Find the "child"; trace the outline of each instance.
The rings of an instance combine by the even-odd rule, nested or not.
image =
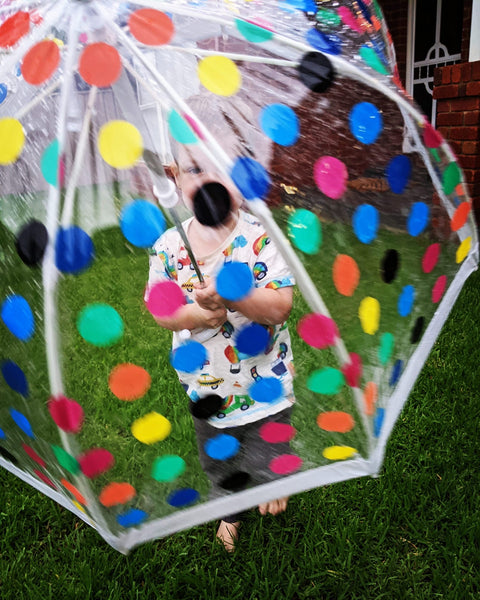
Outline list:
[[[205,281],[201,286],[188,258],[181,236],[175,228],[167,231],[154,245],[155,253],[150,260],[149,287],[167,278],[176,281],[185,292],[188,301],[171,317],[156,320],[160,325],[173,331],[173,352],[182,342],[182,330],[190,330],[192,340],[201,340],[207,352],[207,361],[200,372],[188,373],[177,371],[180,381],[190,398],[201,464],[212,484],[211,495],[215,497],[228,491],[237,491],[251,484],[264,483],[279,477],[268,467],[274,458],[289,451],[288,443],[268,443],[261,438],[262,426],[268,423],[289,423],[293,401],[293,361],[290,338],[286,324],[292,305],[294,282],[288,267],[258,221],[242,209],[243,199],[231,182],[219,174],[198,149],[180,147],[175,177],[185,203],[195,215],[182,224]],[[215,275],[224,264],[231,261],[248,264],[255,278],[254,289],[243,299],[232,302],[220,297],[216,290]],[[229,551],[233,550],[242,515],[232,515],[221,520],[217,535]],[[279,397],[252,399],[249,393],[253,384],[263,378],[277,378],[281,383]],[[235,453],[225,458],[209,450],[209,443],[223,433],[228,434],[230,443],[238,447]],[[287,498],[259,505],[260,514],[276,514],[286,509]],[[262,348],[249,349],[255,342],[260,324],[266,341]],[[215,111],[209,102],[209,119],[213,120]],[[239,334],[243,334],[243,345],[238,349]],[[253,323],[257,324],[257,330],[248,328]],[[216,116],[215,121],[217,127],[222,120]]]

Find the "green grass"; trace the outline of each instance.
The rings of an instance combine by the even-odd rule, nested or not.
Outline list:
[[[480,344],[479,273],[470,277],[421,375],[388,444],[386,459],[381,478],[349,481],[294,496],[285,515],[262,518],[253,510],[243,526],[239,546],[233,558],[214,543],[215,524],[206,524],[139,547],[126,558],[107,546],[92,529],[67,511],[5,471],[1,471],[0,597],[5,598],[100,598],[104,600],[142,598],[316,599],[321,598],[472,598],[480,596],[479,563],[480,516],[478,454],[479,391],[478,348]],[[102,438],[127,450],[111,479],[140,461],[148,462],[154,455],[128,453],[133,447],[129,435],[118,435],[119,428],[146,409],[113,401],[104,382],[113,362],[127,357],[133,343],[149,368],[160,367],[159,353],[146,342],[152,321],[144,314],[144,336],[128,336],[129,315],[139,308],[118,299],[126,324],[126,339],[101,361],[89,379],[81,376],[69,380],[70,391],[78,391],[91,410],[99,411],[87,421],[83,435]],[[180,420],[185,412],[175,407],[179,387],[165,371],[145,401],[155,407],[161,393],[169,417]],[[134,269],[126,274],[135,294],[141,294],[145,274]],[[72,335],[66,357],[93,352]],[[183,439],[194,443],[187,417],[178,429]],[[43,434],[50,432],[50,422],[38,413]],[[40,394],[47,386],[40,373],[34,383]],[[113,422],[111,437],[107,428],[94,422]],[[73,293],[81,304],[81,284]],[[103,295],[108,288],[108,280],[102,279]],[[30,276],[26,269],[16,276]],[[197,457],[192,451],[192,470]]]

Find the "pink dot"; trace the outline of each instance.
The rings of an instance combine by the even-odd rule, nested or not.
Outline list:
[[[346,182],[348,178],[348,172],[345,164],[341,161],[331,156],[323,156],[316,161],[314,165],[314,180],[321,192],[333,199],[339,199],[344,193],[346,189]]]
[[[337,12],[340,16],[344,24],[350,28],[354,31],[361,34],[363,33],[362,27],[358,23],[356,19],[350,10],[347,7],[343,6],[337,9]]]
[[[429,148],[437,148],[443,143],[443,139],[440,133],[434,129],[430,123],[426,119],[425,121],[423,133],[423,138],[425,145]]]
[[[84,417],[83,407],[74,400],[69,399],[63,396],[58,396],[58,397],[50,399],[48,403],[48,409],[53,420],[58,427],[64,431],[70,433],[78,433],[81,429]]]
[[[437,263],[439,258],[441,249],[440,244],[434,243],[427,248],[422,259],[422,268],[425,273],[429,273],[433,270]]]
[[[447,283],[447,279],[446,275],[441,275],[436,281],[433,287],[432,292],[432,303],[438,303],[442,297],[444,293]]]
[[[350,361],[341,368],[343,374],[348,385],[352,387],[359,387],[359,381],[362,374],[362,363],[361,358],[358,354],[354,353],[350,353],[349,357]]]
[[[51,487],[55,489],[57,489],[55,485],[52,481],[51,479],[50,479],[44,474],[37,469],[35,469],[34,472],[42,481]]]
[[[44,460],[37,454],[33,448],[24,443],[22,443],[23,450],[26,452],[31,459],[42,467],[45,468],[46,464]]]
[[[152,315],[160,318],[172,316],[180,307],[186,303],[185,297],[183,292],[179,285],[172,281],[167,280],[156,284],[151,288],[146,303],[147,308]]]
[[[262,426],[259,431],[261,438],[265,441],[269,443],[277,443],[288,442],[294,438],[296,434],[296,429],[292,426],[288,424],[279,423],[275,423],[267,423]]]
[[[205,137],[201,131],[196,121],[191,117],[187,114],[183,114],[183,117],[187,122],[193,130],[200,140],[205,140]]]
[[[323,315],[312,313],[301,318],[297,325],[297,330],[301,338],[310,346],[314,348],[323,349],[334,344],[339,335],[337,326],[333,320]]]
[[[295,455],[283,454],[272,460],[269,465],[270,470],[275,473],[281,475],[289,474],[295,472],[301,468],[303,462],[301,458]]]
[[[112,467],[115,461],[113,455],[105,449],[99,448],[94,448],[77,457],[81,469],[84,475],[89,478],[95,477],[105,472]]]

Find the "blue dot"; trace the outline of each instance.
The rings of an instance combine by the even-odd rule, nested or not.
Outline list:
[[[198,342],[194,341],[187,341],[172,352],[171,359],[171,364],[176,370],[188,373],[193,373],[198,370],[201,369],[207,360],[207,352],[204,346]]]
[[[8,360],[1,363],[1,372],[8,386],[13,390],[24,396],[28,396],[29,389],[26,377],[22,369],[13,361]]]
[[[248,157],[240,157],[235,161],[230,174],[233,181],[236,186],[243,195],[245,199],[250,200],[258,198],[263,198],[268,192],[270,188],[271,182],[270,178],[267,172],[261,164],[253,159]]]
[[[6,438],[6,435],[4,431],[0,428],[0,439],[2,439],[2,440]]]
[[[279,379],[273,377],[263,378],[258,380],[249,387],[249,394],[252,399],[257,402],[269,403],[281,398],[284,394],[283,387]]]
[[[220,434],[207,440],[204,445],[204,449],[207,455],[212,458],[218,460],[226,460],[236,455],[240,448],[240,442],[234,437],[227,434]]]
[[[167,503],[174,507],[181,507],[190,505],[194,503],[199,499],[200,495],[198,491],[192,488],[183,488],[173,492],[167,496]]]
[[[216,280],[216,289],[218,294],[223,298],[230,301],[237,301],[243,299],[250,293],[254,285],[254,281],[252,273],[248,265],[243,263],[233,261],[224,265],[217,275]]]
[[[32,438],[35,437],[29,421],[23,414],[12,408],[9,411],[12,418],[16,425],[27,435]]]
[[[375,415],[373,420],[374,432],[375,437],[379,437],[385,414],[385,409],[383,408],[377,408]]]
[[[423,202],[417,202],[412,205],[408,218],[407,223],[407,228],[409,235],[416,236],[423,232],[428,224],[429,220],[429,209],[428,205]]]
[[[4,83],[0,83],[0,104],[2,104],[5,100],[7,96],[8,92],[8,89],[6,84]]]
[[[311,28],[307,33],[306,40],[313,48],[327,54],[336,55],[340,55],[342,51],[342,41],[336,34],[326,34],[321,32],[314,28]]]
[[[382,131],[383,127],[383,120],[380,112],[373,103],[363,102],[355,105],[349,115],[350,130],[356,139],[364,144],[371,144],[375,142]]]
[[[87,268],[93,260],[94,254],[94,247],[91,239],[86,232],[75,226],[63,229],[60,229],[57,236],[55,246],[55,262],[58,269],[63,272],[75,274]]]
[[[402,194],[409,181],[412,169],[411,162],[407,156],[403,155],[400,155],[393,158],[389,163],[387,167],[386,172],[388,183],[393,193]]]
[[[146,512],[139,509],[132,508],[127,511],[123,513],[117,515],[116,519],[119,525],[125,527],[129,527],[137,525],[141,523],[147,519],[148,515]]]
[[[391,375],[389,383],[390,386],[394,386],[396,384],[400,377],[402,371],[403,365],[403,361],[401,360],[397,360],[394,364],[393,368],[392,369]]]
[[[400,316],[404,317],[409,315],[412,311],[415,297],[415,289],[412,285],[404,286],[399,297],[397,306]]]
[[[270,335],[267,329],[258,323],[251,323],[242,328],[238,333],[235,340],[235,347],[239,353],[249,356],[254,356],[266,350],[270,340]]]
[[[266,106],[262,111],[260,115],[260,125],[265,134],[276,143],[283,146],[289,146],[295,144],[299,136],[299,121],[297,116],[293,109],[283,104],[276,103]]]
[[[3,321],[12,334],[22,341],[27,341],[34,334],[34,319],[32,311],[26,299],[18,295],[13,295],[6,298],[1,307],[1,317]]]
[[[162,213],[158,207],[145,200],[136,199],[132,202],[123,208],[120,218],[120,226],[123,234],[129,242],[138,247],[146,248],[152,246],[166,229],[166,221]]]
[[[358,239],[363,243],[367,244],[373,241],[377,235],[379,223],[379,214],[377,209],[371,205],[365,204],[357,208],[353,216],[353,229]]]

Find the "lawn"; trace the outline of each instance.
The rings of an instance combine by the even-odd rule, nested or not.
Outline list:
[[[480,339],[479,276],[476,272],[468,281],[420,377],[389,442],[386,460],[381,478],[353,480],[298,495],[291,499],[287,513],[278,517],[261,517],[253,510],[243,526],[241,539],[235,557],[228,556],[214,541],[215,524],[209,523],[142,546],[125,558],[105,544],[94,531],[78,519],[7,472],[0,471],[2,486],[0,560],[1,598],[100,598],[105,599],[158,598],[300,599],[307,598],[470,598],[480,594],[478,579],[480,516],[478,457],[479,385],[477,362]],[[69,393],[81,390],[83,403],[96,396],[89,408],[98,412],[88,419],[79,441],[85,443],[99,435],[126,449],[113,477],[155,456],[154,450],[136,454],[127,431],[123,439],[117,432],[161,397],[172,420],[178,420],[182,441],[194,449],[188,417],[176,404],[180,390],[168,370],[157,378],[144,405],[120,403],[109,395],[106,379],[113,363],[130,358],[132,343],[153,369],[163,363],[148,342],[150,332],[160,335],[146,312],[142,316],[143,336],[128,333],[129,314],[138,316],[138,305],[126,297],[115,300],[127,326],[123,342],[109,351],[86,347],[78,336],[68,334],[65,355],[70,361],[85,353],[85,365],[95,365],[87,378],[84,372],[68,378]],[[109,299],[109,284],[121,275],[121,263],[112,260],[109,280],[98,271],[92,275],[103,279],[96,299],[91,285],[82,286],[81,278],[70,284],[69,293],[79,303],[65,305],[62,328],[83,302]],[[135,268],[126,275],[138,299],[146,275]],[[189,461],[199,487],[207,485],[195,467],[197,454],[191,450]],[[47,384],[40,373],[33,384],[41,392]],[[95,432],[96,420],[110,424],[112,439],[107,428]],[[48,432],[51,424],[43,418],[42,431]],[[124,243],[118,239],[118,253],[125,253]],[[109,240],[107,249],[115,255],[115,245]],[[102,253],[101,240],[96,240],[97,253]]]

